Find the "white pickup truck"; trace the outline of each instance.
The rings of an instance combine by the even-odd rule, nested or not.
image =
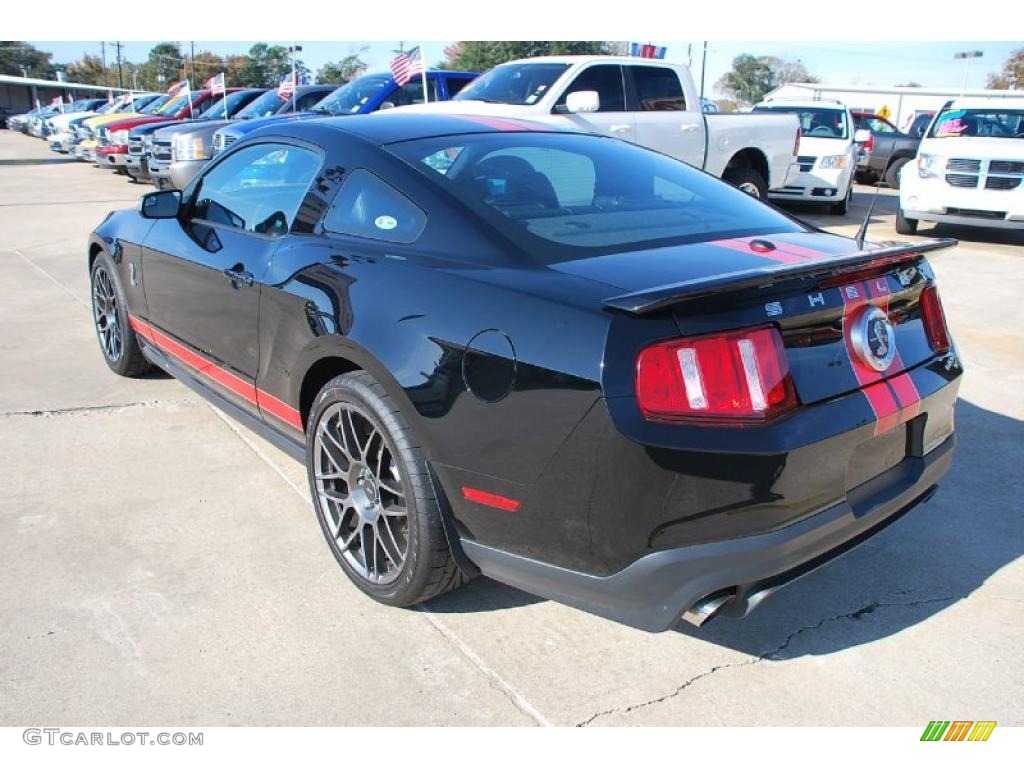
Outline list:
[[[721,178],[763,199],[769,190],[784,187],[790,171],[795,169],[800,127],[795,116],[787,114],[705,114],[687,66],[662,61],[614,56],[566,56],[523,59],[501,64],[477,78],[450,101],[401,107],[406,110],[466,113],[502,118],[521,118],[602,133],[660,151]]]

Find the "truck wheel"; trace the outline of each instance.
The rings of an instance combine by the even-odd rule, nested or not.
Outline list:
[[[834,215],[846,215],[852,196],[853,185],[851,181],[844,199],[839,202],[830,205],[830,213]]]
[[[452,557],[443,525],[441,507],[415,436],[396,403],[370,374],[357,370],[331,379],[317,395],[310,413],[307,444],[307,469],[316,514],[331,550],[344,572],[359,589],[379,602],[404,608],[459,587],[468,580]]]
[[[744,192],[761,200],[766,199],[768,190],[766,182],[758,172],[752,169],[742,168],[727,169],[723,176],[724,180]]]
[[[901,204],[897,209],[895,229],[898,234],[905,235],[912,235],[917,232],[918,220],[905,217]]]
[[[899,175],[901,168],[908,163],[910,158],[896,158],[886,171],[884,178],[887,185],[893,189],[899,189],[900,184]]]

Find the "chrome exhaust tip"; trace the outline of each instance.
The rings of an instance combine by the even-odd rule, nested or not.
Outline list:
[[[734,599],[734,593],[717,593],[700,599],[684,613],[681,618],[688,623],[699,628],[709,621]]]

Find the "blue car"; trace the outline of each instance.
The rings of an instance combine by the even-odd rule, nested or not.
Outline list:
[[[307,111],[251,120],[227,126],[215,132],[213,142],[213,153],[216,154],[235,141],[254,130],[276,122],[308,119],[320,117],[371,113],[381,109],[423,103],[424,99],[423,78],[418,76],[400,87],[389,72],[364,75],[338,88],[320,101]],[[477,73],[445,70],[427,70],[426,77],[429,101],[445,101],[452,98],[476,77]]]

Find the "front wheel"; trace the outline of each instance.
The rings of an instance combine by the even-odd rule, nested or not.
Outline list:
[[[93,318],[98,340],[105,360],[110,369],[121,376],[136,377],[148,372],[152,366],[142,353],[135,334],[129,323],[127,303],[118,275],[108,254],[102,251],[96,256],[90,275]]]
[[[839,202],[830,205],[830,213],[834,215],[845,215],[847,214],[852,197],[853,184],[851,183],[844,198]]]
[[[766,199],[768,190],[767,184],[761,174],[750,168],[735,168],[726,170],[722,179],[748,194],[762,200]]]
[[[900,204],[897,209],[895,228],[897,233],[903,235],[912,235],[916,234],[919,220],[906,217]]]
[[[307,470],[316,515],[332,552],[351,582],[378,602],[396,606],[411,606],[463,585],[467,579],[453,560],[443,525],[442,512],[421,451],[402,413],[381,385],[367,372],[358,371],[335,377],[324,386],[312,405],[307,438]]]

